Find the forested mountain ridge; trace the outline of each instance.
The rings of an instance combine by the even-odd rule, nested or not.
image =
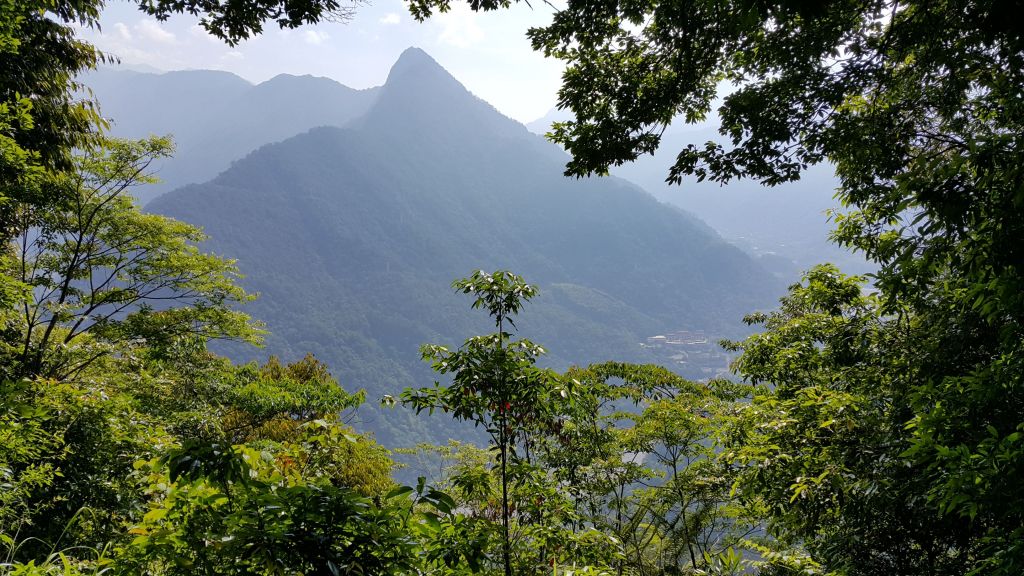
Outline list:
[[[161,163],[159,174],[162,182],[137,190],[141,201],[147,201],[166,191],[191,183],[204,182],[229,167],[231,163],[267,143],[279,141],[319,126],[343,126],[366,111],[375,98],[376,89],[355,90],[328,78],[282,74],[255,85],[231,73],[206,70],[180,71],[157,74],[101,68],[84,76],[82,80],[102,103],[101,112],[111,123],[111,134],[121,137],[138,138],[150,135],[174,135],[176,156]],[[155,107],[161,114],[152,114]]]
[[[639,344],[645,337],[672,329],[696,329],[719,335],[738,335],[742,314],[771,306],[782,287],[762,268],[699,221],[661,203],[632,184],[615,178],[575,180],[563,178],[564,153],[472,95],[424,52],[410,48],[395,65],[372,108],[349,128],[319,128],[281,143],[264,146],[207,184],[186,187],[153,200],[148,209],[202,226],[210,237],[208,248],[237,259],[247,288],[262,295],[247,311],[268,323],[268,351],[290,358],[311,350],[328,363],[348,388],[366,387],[373,395],[391,394],[430,377],[418,359],[418,345],[428,342],[454,344],[482,328],[451,295],[450,280],[475,269],[512,268],[541,287],[541,295],[520,320],[525,335],[552,348],[554,365],[615,359],[654,360]],[[391,425],[379,422],[373,426],[389,442]],[[256,357],[257,351],[231,350],[236,358]],[[391,432],[422,423],[406,422]]]

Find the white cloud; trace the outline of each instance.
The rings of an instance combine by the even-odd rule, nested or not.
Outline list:
[[[393,12],[385,15],[378,20],[379,23],[383,25],[396,25],[400,23],[400,18],[399,14]]]
[[[477,21],[478,15],[465,3],[457,3],[448,13],[435,15],[433,19],[443,28],[438,38],[438,42],[451,45],[460,48],[467,48],[483,40],[485,35]]]
[[[117,34],[121,40],[128,41],[132,41],[132,36],[131,32],[126,24],[122,22],[117,22],[113,26]]]
[[[175,43],[177,39],[175,35],[165,29],[155,21],[151,19],[143,19],[136,24],[133,28],[138,35],[144,39],[161,44],[171,44]]]
[[[330,38],[329,34],[325,31],[317,30],[308,30],[303,33],[303,38],[306,43],[316,46],[322,45],[325,42]]]
[[[227,52],[222,56],[222,60],[235,60],[235,61],[244,59],[244,54],[240,51],[236,50],[232,50]]]

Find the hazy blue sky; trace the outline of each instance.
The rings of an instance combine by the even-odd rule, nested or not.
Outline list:
[[[413,21],[400,0],[379,0],[359,8],[355,19],[345,24],[325,23],[284,32],[272,24],[259,36],[232,48],[205,33],[191,16],[178,16],[162,24],[140,13],[133,2],[108,3],[101,21],[101,32],[88,31],[84,34],[100,48],[118,56],[126,66],[149,66],[164,70],[189,69],[218,69],[230,71],[256,83],[282,73],[326,76],[356,89],[383,84],[390,66],[409,45],[423,48],[473,92],[507,115],[524,123],[539,118],[555,106],[562,65],[558,61],[547,59],[532,51],[524,32],[530,27],[548,22],[552,9],[537,1],[532,9],[523,4],[496,13],[482,14],[472,13],[463,2],[453,2],[454,10],[422,24]]]

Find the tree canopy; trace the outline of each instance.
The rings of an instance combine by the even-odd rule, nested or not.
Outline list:
[[[53,204],[45,211],[22,206],[16,213],[18,233],[14,266],[4,270],[27,290],[18,319],[20,339],[5,356],[6,377],[40,376],[64,379],[76,374],[105,354],[124,353],[129,346],[165,347],[183,336],[257,340],[258,328],[244,315],[230,306],[251,299],[235,282],[238,276],[233,262],[200,251],[196,244],[205,238],[196,227],[155,214],[142,213],[129,193],[132,188],[153,180],[148,168],[152,161],[170,152],[170,140],[155,137],[142,141],[103,140],[105,151],[73,157],[74,171],[53,175],[40,184]]]
[[[140,10],[162,21],[173,15],[187,13],[200,17],[200,24],[209,33],[231,45],[262,32],[265,23],[273,22],[283,29],[292,29],[303,25],[326,21],[330,22],[347,21],[353,17],[359,5],[364,4],[367,0],[351,0],[343,2],[336,0],[249,0],[245,2],[198,0],[138,0]]]
[[[809,401],[866,403],[856,427],[878,417],[898,432],[885,457],[918,471],[911,484],[886,480],[899,489],[888,495],[922,516],[922,531],[894,529],[888,534],[911,550],[924,532],[945,560],[962,559],[959,571],[1014,574],[1024,562],[1024,496],[1017,481],[1024,466],[1024,349],[1024,290],[1020,246],[1024,245],[1024,105],[1024,31],[1017,25],[1024,13],[1021,3],[1001,0],[776,2],[750,1],[636,2],[572,0],[547,25],[528,31],[535,50],[567,62],[558,104],[574,113],[574,120],[555,124],[550,137],[571,152],[567,175],[606,174],[609,168],[655,150],[668,123],[704,121],[715,111],[729,145],[692,143],[680,151],[666,179],[680,184],[689,177],[723,183],[749,177],[770,186],[797,179],[808,166],[828,162],[840,178],[836,195],[847,210],[833,215],[837,243],[863,252],[879,266],[871,280],[880,297],[870,305],[879,333],[869,337],[856,322],[838,336],[845,347],[872,339],[870,351],[838,348],[850,357],[812,358],[816,347],[831,348],[832,333],[794,308],[792,322],[768,316],[768,333],[803,344],[771,351],[757,340],[745,344],[739,374],[789,390]],[[837,522],[859,523],[867,510],[838,507],[834,517],[811,514],[788,526],[791,536],[816,537],[835,531]],[[851,560],[860,544],[854,537],[830,551],[828,568],[873,573],[869,565]],[[844,287],[831,307],[813,313],[835,314],[834,323],[865,317]],[[842,374],[857,382],[845,400],[817,396],[819,372],[833,387]],[[821,271],[788,298],[791,305],[821,293]],[[420,19],[449,8],[448,1],[413,1],[412,13]],[[829,460],[846,441],[837,436],[805,449]],[[806,485],[807,475],[791,470],[767,490]],[[870,487],[878,468],[843,471]],[[477,10],[500,9],[510,2],[469,2]],[[823,404],[820,426],[834,426]],[[925,565],[914,568],[924,574],[938,567]],[[778,508],[779,520],[793,512]]]

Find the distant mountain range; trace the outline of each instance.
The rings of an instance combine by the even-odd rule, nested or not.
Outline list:
[[[256,85],[230,73],[204,70],[161,73],[103,67],[82,78],[103,104],[102,112],[113,121],[112,134],[129,137],[174,133],[178,154],[160,166],[162,182],[139,193],[143,203],[165,192],[187,184],[206,182],[256,148],[294,136],[318,126],[345,126],[367,112],[376,98],[379,88],[356,90],[324,77],[282,75]],[[722,140],[713,123],[697,126],[671,125],[657,154],[614,169],[612,173],[640,185],[660,200],[690,211],[732,242],[754,256],[780,279],[793,279],[816,262],[831,261],[852,272],[866,272],[872,268],[861,258],[827,241],[831,226],[824,211],[839,206],[832,196],[837,183],[829,167],[821,166],[808,171],[800,181],[769,189],[751,181],[737,181],[723,188],[713,183],[684,182],[683,186],[668,186],[664,180],[677,152],[686,144]],[[548,115],[526,125],[534,133],[545,134],[553,121],[569,119],[568,113],[552,110]]]
[[[140,192],[140,200],[145,202],[164,192],[187,184],[205,182],[229,167],[231,163],[265,144],[280,141],[320,126],[344,126],[367,111],[375,98],[376,89],[356,90],[329,79],[309,76],[279,75],[256,86],[231,73],[207,70],[170,72],[157,74],[100,67],[82,78],[101,104],[101,113],[111,121],[111,134],[134,138],[156,135],[174,134],[177,155],[160,166],[161,183]]]
[[[239,151],[263,138],[317,122],[313,109],[338,109],[336,121],[360,111],[345,127],[318,127],[277,143],[263,145],[208,182],[185,186],[152,200],[146,208],[199,225],[212,237],[206,248],[237,259],[247,288],[262,295],[247,311],[266,322],[271,333],[265,351],[230,347],[223,349],[239,361],[275,353],[291,360],[310,350],[327,362],[346,388],[367,388],[372,398],[431,382],[432,376],[419,360],[417,347],[426,342],[458,345],[465,337],[492,330],[484,316],[450,288],[451,281],[476,269],[512,269],[540,287],[541,295],[518,322],[523,334],[553,351],[547,362],[557,367],[611,359],[648,362],[660,359],[641,345],[647,337],[676,330],[701,330],[714,337],[744,334],[743,314],[773,306],[785,284],[694,216],[662,203],[635,185],[618,178],[564,179],[565,153],[473,95],[423,51],[411,48],[394,65],[383,87],[358,93],[317,79],[282,77],[256,87],[220,73],[183,73],[143,79],[127,88],[152,90],[153,109],[161,109],[158,92],[172,95],[169,115],[160,114],[151,131],[176,132],[185,155],[165,171],[188,180],[201,148],[225,141]],[[408,444],[411,438],[442,440],[451,432],[404,412],[369,411],[367,425],[390,445]],[[129,123],[138,134],[150,129],[139,106],[129,107],[135,115],[119,116],[119,102],[100,99],[122,130]],[[221,115],[192,100],[208,90],[206,82],[219,87],[215,99]],[[281,111],[296,123],[275,116],[282,99],[307,112]],[[321,92],[287,94],[286,86],[317,86]],[[330,92],[339,95],[336,106],[326,101]]]
[[[838,182],[830,165],[814,166],[803,174],[801,180],[769,188],[750,180],[735,181],[726,186],[689,179],[676,186],[664,182],[678,153],[689,144],[703,145],[706,141],[714,141],[726,146],[730,144],[718,131],[715,122],[688,126],[680,121],[666,129],[657,153],[613,169],[611,173],[638,184],[661,200],[689,211],[706,222],[727,239],[757,257],[761,263],[782,278],[797,279],[800,273],[815,264],[828,261],[838,264],[845,272],[865,273],[872,268],[863,258],[831,243],[828,238],[833,227],[825,211],[841,207],[833,196]],[[544,117],[526,125],[537,134],[549,132],[552,122],[569,120],[573,116],[567,111],[552,110]]]

